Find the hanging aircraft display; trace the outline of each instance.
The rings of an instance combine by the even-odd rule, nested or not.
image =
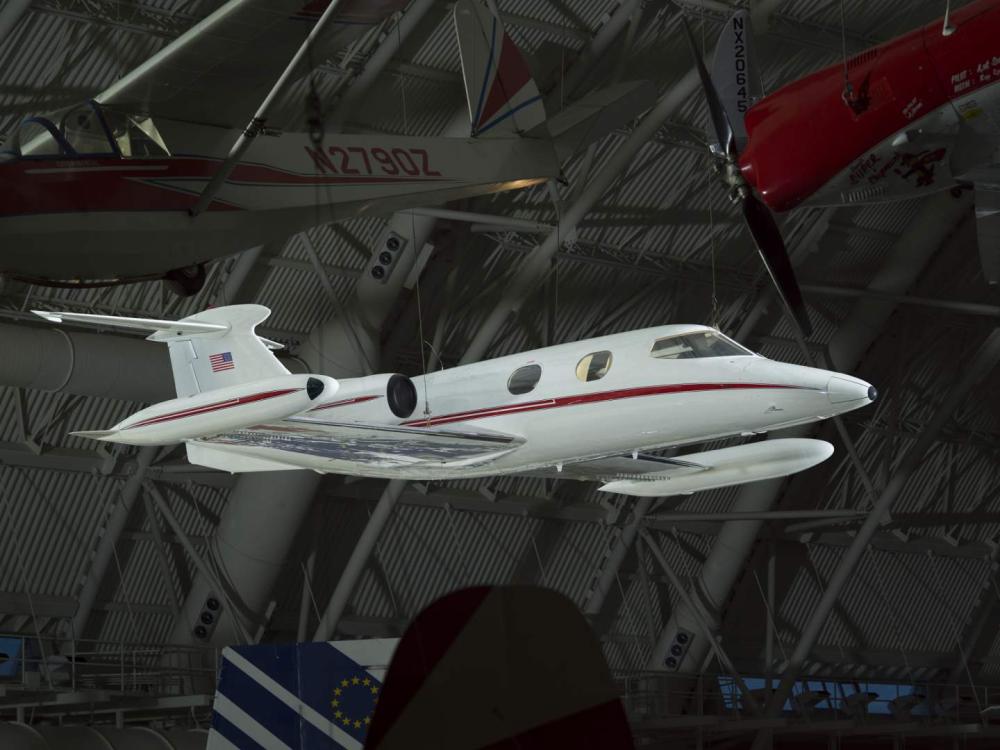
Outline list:
[[[1000,34],[1000,0],[976,0],[940,20],[788,84],[764,97],[755,62],[749,12],[742,11],[729,18],[719,39],[711,76],[695,54],[710,108],[720,172],[742,210],[758,248],[779,291],[805,332],[811,327],[772,211],[785,212],[801,205],[852,205],[906,199],[957,186],[974,188],[981,263],[990,285],[1000,282]],[[693,50],[698,49],[687,30]]]
[[[258,121],[246,122],[327,2],[298,0],[231,0],[93,100],[51,117],[28,117],[0,154],[0,273],[42,284],[97,285],[168,276],[186,293],[197,292],[204,280],[203,262],[288,236],[318,224],[528,186],[560,175],[560,159],[636,114],[650,94],[646,84],[621,85],[548,120],[536,85],[517,47],[479,0],[458,0],[454,17],[471,120],[470,138],[325,133],[318,118],[309,132],[282,132]],[[315,55],[320,61],[339,51],[407,4],[404,0],[356,1],[337,5],[334,29]],[[202,212],[195,209],[243,128],[254,142]]]
[[[642,451],[765,432],[824,419],[871,404],[877,395],[872,385],[845,374],[773,361],[754,354],[712,328],[696,325],[669,325],[555,346],[412,377],[391,373],[337,380],[323,375],[291,375],[253,330],[271,311],[259,305],[238,305],[208,310],[175,322],[64,312],[35,312],[51,322],[75,322],[153,331],[149,339],[167,343],[178,397],[143,409],[107,430],[73,433],[97,440],[133,445],[185,444],[189,462],[234,473],[306,468],[325,473],[427,480],[514,474],[533,474],[602,482],[602,491],[652,496],[680,494],[793,474],[825,460],[834,451],[830,443],[809,439],[767,440],[671,458],[644,455]]]

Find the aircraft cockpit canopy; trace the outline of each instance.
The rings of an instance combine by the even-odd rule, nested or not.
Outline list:
[[[90,101],[60,112],[50,117],[30,117],[23,121],[6,151],[14,156],[47,157],[103,156],[123,158],[170,156],[169,150],[149,115],[128,113],[103,107],[95,102]]]
[[[657,339],[653,344],[650,353],[652,357],[660,359],[683,359],[717,357],[752,356],[754,353],[717,331],[709,330],[696,332]]]

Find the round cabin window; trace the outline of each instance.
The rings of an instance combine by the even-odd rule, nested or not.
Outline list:
[[[576,369],[576,375],[579,380],[586,382],[598,380],[604,377],[610,369],[613,361],[612,353],[609,351],[601,351],[586,355],[579,362]]]
[[[507,386],[510,393],[516,395],[524,394],[533,391],[540,379],[542,369],[540,365],[536,364],[531,364],[517,369],[512,374],[508,380]]]

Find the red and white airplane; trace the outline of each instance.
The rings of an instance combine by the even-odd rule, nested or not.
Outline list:
[[[28,117],[0,155],[0,273],[41,283],[100,284],[160,277],[166,272],[189,293],[200,287],[205,271],[199,264],[267,241],[280,240],[316,224],[528,186],[560,175],[560,159],[634,115],[647,94],[635,99],[638,83],[603,92],[548,120],[539,92],[518,49],[480,0],[458,0],[454,14],[471,121],[469,138],[327,133],[281,132],[269,122],[257,133],[249,149],[203,213],[192,215],[194,206],[276,78],[329,0],[231,0],[91,101],[51,117]],[[405,0],[346,0],[338,5],[334,29],[315,55],[324,60],[406,5]]]
[[[808,319],[777,228],[767,208],[781,213],[802,205],[851,205],[910,198],[957,186],[974,187],[980,252],[986,280],[994,286],[1000,278],[1000,0],[975,0],[947,17],[795,81],[763,97],[754,61],[749,14],[741,11],[730,18],[721,34],[710,77],[698,59],[709,101],[723,175],[743,209],[750,228],[774,280],[804,329],[808,330]]]
[[[787,475],[810,467],[830,456],[834,448],[824,441],[805,439],[768,440],[673,458],[642,455],[643,451],[769,431],[820,420],[868,405],[877,398],[873,386],[849,375],[774,361],[758,356],[711,328],[697,325],[670,325],[560,345],[412,377],[392,373],[338,380],[323,375],[291,375],[253,330],[270,312],[257,304],[211,309],[175,322],[63,312],[35,312],[48,321],[89,323],[152,331],[151,340],[168,344],[178,398],[143,409],[108,430],[73,434],[103,441],[135,445],[185,444],[189,462],[232,472],[302,469],[362,476],[431,480],[529,473],[603,482],[603,491],[632,495],[659,496],[687,493]]]

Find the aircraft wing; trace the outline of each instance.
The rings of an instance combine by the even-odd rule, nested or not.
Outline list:
[[[162,118],[234,128],[245,127],[261,102],[328,5],[329,0],[230,0],[95,98],[104,105],[130,113],[139,112]],[[342,0],[333,23],[316,52],[314,64],[318,65],[338,50],[344,48],[386,17],[405,6],[407,0]]]
[[[770,440],[686,455],[680,458],[664,458],[639,454],[634,459],[630,456],[612,456],[565,464],[560,473],[547,473],[546,476],[603,482],[599,490],[619,494],[657,497],[690,493],[785,476],[811,467],[828,458],[834,450],[830,444],[820,440],[787,438]]]
[[[334,422],[304,417],[295,417],[272,424],[266,424],[187,443],[189,461],[227,471],[263,471],[302,468],[301,458],[309,457],[308,467],[314,467],[316,457],[328,461],[323,467],[334,473],[367,468],[380,471],[422,468],[461,468],[487,462],[512,451],[524,443],[522,438],[498,432],[465,432],[351,422]]]

